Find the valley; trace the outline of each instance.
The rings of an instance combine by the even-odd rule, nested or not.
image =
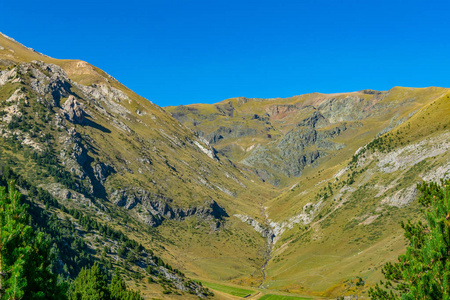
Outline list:
[[[13,179],[29,204],[34,226],[55,237],[54,250],[57,255],[53,271],[72,281],[83,267],[98,263],[110,274],[117,268],[131,288],[140,291],[144,299],[195,299],[202,298],[235,299],[290,299],[301,297],[308,299],[335,299],[342,296],[367,297],[367,290],[382,278],[381,268],[387,262],[394,261],[407,247],[400,221],[423,219],[423,213],[417,200],[417,183],[450,178],[450,89],[437,87],[421,88],[395,87],[387,91],[366,90],[335,94],[316,93],[283,98],[264,99],[238,97],[217,103],[160,107],[135,93],[101,70],[83,61],[54,59],[27,48],[0,33],[0,154],[2,182]]]

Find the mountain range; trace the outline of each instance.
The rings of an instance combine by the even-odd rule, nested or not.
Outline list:
[[[70,234],[62,235],[54,246],[59,254],[53,270],[68,278],[76,276],[81,266],[97,261],[106,269],[119,268],[126,274],[127,283],[146,297],[189,299],[211,297],[233,300],[241,288],[254,299],[267,294],[324,298],[354,295],[365,296],[368,288],[382,278],[381,267],[386,262],[395,260],[406,248],[400,221],[423,218],[420,207],[416,200],[418,182],[448,178],[450,170],[450,89],[436,87],[422,88],[395,87],[387,91],[364,90],[350,93],[328,94],[315,93],[285,98],[264,99],[239,97],[212,104],[194,104],[161,108],[135,93],[101,70],[83,61],[54,59],[26,47],[0,33],[0,151],[2,176],[15,179],[20,191],[31,200],[38,190],[44,195],[31,201],[32,205],[66,227]],[[70,251],[64,247],[74,235],[83,245]],[[38,219],[43,229],[51,224]],[[213,297],[203,285],[215,293]]]

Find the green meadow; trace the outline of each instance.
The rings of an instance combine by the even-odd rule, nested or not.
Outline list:
[[[207,282],[203,281],[199,281],[204,286],[211,289],[229,294],[234,296],[243,297],[253,294],[256,291],[246,289],[229,286],[220,284]]]

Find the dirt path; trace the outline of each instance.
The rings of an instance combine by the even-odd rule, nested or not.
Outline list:
[[[250,297],[246,299],[260,299],[258,298],[262,296],[261,292],[258,291],[258,292],[251,296],[252,297]]]

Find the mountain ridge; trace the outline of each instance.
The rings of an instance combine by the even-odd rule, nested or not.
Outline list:
[[[239,210],[246,207],[252,210],[248,196],[254,188],[248,183],[253,181],[227,161],[221,161],[214,157],[212,149],[191,131],[180,124],[157,106],[131,92],[109,77],[102,77],[95,68],[83,63],[42,58],[53,63],[33,60],[27,63],[29,57],[34,59],[38,54],[0,36],[0,44],[4,49],[0,51],[2,61],[0,94],[3,104],[2,149],[17,149],[4,151],[3,161],[16,161],[14,169],[28,181],[40,186],[70,208],[82,210],[100,219],[104,219],[132,235],[141,226],[140,240],[148,246],[147,240],[157,238],[157,245],[152,245],[152,249],[158,248],[163,240],[157,232],[146,229],[146,226],[160,226],[164,220],[181,220],[187,218],[198,218],[199,223],[207,225],[208,231],[214,232],[221,227],[221,219],[235,210],[237,204],[228,200],[244,194]],[[101,254],[99,248],[91,244],[93,253]],[[76,71],[77,66],[82,67],[80,79]],[[66,72],[67,68],[76,79],[72,80]],[[145,265],[138,271],[145,274]],[[86,80],[84,76],[87,67],[89,72]],[[114,251],[111,255],[121,260]],[[26,158],[32,156],[32,160],[27,163]],[[169,252],[163,251],[161,255],[166,256]],[[190,189],[185,189],[188,181]],[[243,228],[243,233],[251,230]]]

